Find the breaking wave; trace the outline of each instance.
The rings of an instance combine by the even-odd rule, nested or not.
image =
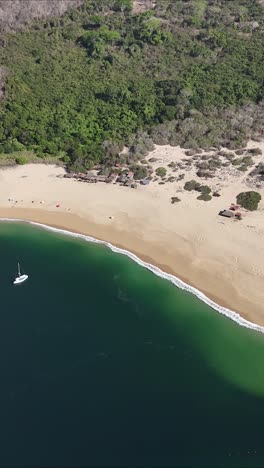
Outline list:
[[[173,275],[163,271],[159,268],[142,260],[134,254],[124,249],[119,248],[106,241],[99,240],[89,236],[57,228],[36,222],[21,219],[1,218],[0,221],[15,222],[20,222],[29,224],[43,228],[43,229],[59,233],[65,235],[82,239],[88,242],[107,246],[112,251],[119,254],[125,255],[138,264],[152,272],[154,274],[173,283],[175,286],[192,294],[222,315],[227,317],[235,322],[239,325],[259,332],[264,333],[264,327],[249,321],[240,316],[240,314],[217,304],[200,291],[184,282],[180,279]]]

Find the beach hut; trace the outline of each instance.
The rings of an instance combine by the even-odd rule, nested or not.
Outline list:
[[[235,215],[233,211],[229,210],[223,210],[219,212],[219,215],[225,217],[229,218],[233,218]]]
[[[146,178],[142,180],[139,182],[143,185],[150,185],[148,184],[152,181],[151,180]]]
[[[105,182],[108,183],[112,183],[116,182],[117,178],[118,178],[118,174],[112,173],[114,174],[109,175],[106,179]]]
[[[122,175],[119,176],[117,180],[117,182],[121,183],[125,183],[127,181],[127,177],[126,176],[122,174]]]

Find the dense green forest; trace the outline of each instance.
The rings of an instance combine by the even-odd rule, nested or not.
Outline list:
[[[34,22],[18,33],[7,33],[1,36],[0,62],[6,75],[4,89],[5,93],[0,105],[0,151],[1,155],[29,150],[41,158],[56,156],[76,170],[88,168],[101,161],[114,159],[125,143],[130,147],[130,156],[136,160],[155,143],[207,148],[222,145],[238,148],[250,136],[258,138],[264,128],[264,10],[258,0],[157,0],[154,10],[134,14],[131,0],[88,0],[78,8],[67,12],[61,17]]]

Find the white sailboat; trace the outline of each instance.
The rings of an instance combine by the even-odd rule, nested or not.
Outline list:
[[[18,262],[18,274],[14,281],[13,280],[13,284],[18,284],[22,283],[28,279],[28,275],[24,274],[21,274],[20,268],[20,264]]]

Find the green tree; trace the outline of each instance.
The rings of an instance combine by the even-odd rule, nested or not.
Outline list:
[[[198,188],[198,192],[199,190],[203,195],[210,194],[211,190],[212,189],[208,186],[206,185],[202,185]]]
[[[63,17],[29,23],[25,30],[14,34],[2,34],[5,47],[0,48],[0,62],[8,71],[5,86],[5,98],[0,103],[0,153],[28,149],[41,156],[64,154],[70,158],[69,165],[81,166],[85,169],[107,158],[109,165],[112,157],[101,145],[105,141],[123,142],[139,132],[150,132],[155,143],[179,145],[189,148],[208,148],[212,146],[243,146],[248,138],[263,128],[264,68],[264,37],[261,33],[264,22],[263,8],[252,0],[219,0],[215,1],[197,0],[157,1],[155,10],[133,15],[128,14],[133,2],[128,0],[87,0],[81,7],[67,12]],[[240,25],[234,29],[234,18],[243,21],[258,22],[259,28],[241,33]],[[209,177],[215,164],[210,163],[208,171],[199,173]],[[134,160],[143,154],[130,151],[129,157]],[[238,166],[243,170],[248,164],[242,161]],[[141,141],[133,146],[140,149]]]
[[[202,193],[201,195],[196,198],[199,200],[206,201],[210,201],[212,198],[212,196],[208,193]]]
[[[155,172],[156,172],[157,176],[162,177],[162,178],[166,176],[167,172],[166,168],[162,167],[158,167],[160,168],[157,168]]]
[[[192,181],[187,181],[184,186],[184,189],[188,191],[198,190],[201,186],[202,185],[198,182],[194,180],[190,180]]]
[[[239,204],[246,209],[250,211],[252,211],[257,210],[258,206],[259,203],[261,199],[261,195],[257,192],[253,191],[249,191],[247,192],[243,192],[237,195],[237,203]]]
[[[19,165],[23,165],[27,164],[28,161],[26,157],[20,156],[18,156],[15,161],[17,162],[15,163]]]
[[[134,177],[136,180],[140,180],[146,178],[148,174],[146,167],[138,165],[137,165],[132,168],[132,169],[134,173]]]

